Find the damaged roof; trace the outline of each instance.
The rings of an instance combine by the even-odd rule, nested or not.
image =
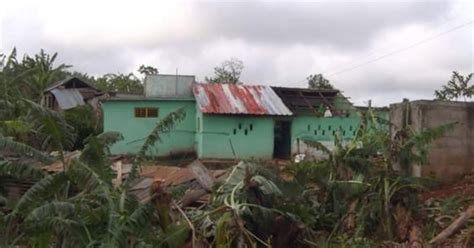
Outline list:
[[[270,86],[252,85],[218,84],[193,84],[193,93],[196,99],[197,104],[201,112],[213,114],[239,114],[262,115],[292,115],[292,113]]]
[[[318,114],[318,109],[321,105],[329,108],[333,112],[336,110],[334,104],[335,98],[343,98],[339,90],[333,89],[313,89],[301,88],[279,87],[271,87],[274,91],[282,100],[287,107],[295,114]]]
[[[70,77],[55,83],[45,89],[44,92],[46,92],[50,91],[59,87],[63,87],[67,89],[70,88],[89,88],[96,91],[100,91],[88,83],[82,80],[77,77]]]

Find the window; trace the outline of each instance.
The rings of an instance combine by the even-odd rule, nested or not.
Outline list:
[[[135,117],[140,118],[151,118],[158,117],[158,108],[151,108],[146,107],[142,108],[135,108]]]

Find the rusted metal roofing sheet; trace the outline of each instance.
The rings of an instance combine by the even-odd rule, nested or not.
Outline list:
[[[239,114],[262,115],[292,115],[292,113],[270,86],[244,85],[222,84],[193,84],[193,92],[198,106],[203,113],[222,114]]]

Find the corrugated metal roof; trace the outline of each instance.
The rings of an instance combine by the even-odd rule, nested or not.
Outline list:
[[[223,84],[193,84],[193,92],[200,110],[204,113],[225,114],[240,114],[263,115],[292,115],[292,113],[270,86],[245,85]]]
[[[51,92],[55,97],[58,104],[61,109],[65,110],[73,108],[80,105],[84,105],[85,104],[83,98],[83,97],[80,93],[76,88],[64,89],[60,89],[56,88],[51,90]]]

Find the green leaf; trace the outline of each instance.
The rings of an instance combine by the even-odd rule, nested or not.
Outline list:
[[[183,246],[188,238],[190,233],[190,231],[189,227],[185,224],[180,224],[182,225],[173,225],[169,226],[168,230],[164,235],[164,237],[158,245],[158,247],[164,247],[168,248],[183,247]]]
[[[41,151],[34,148],[28,145],[18,142],[14,141],[10,139],[0,135],[0,151],[7,150],[14,152],[20,155],[31,157],[36,159],[42,162],[47,164],[51,164],[55,160],[49,156]]]
[[[46,176],[46,173],[39,169],[36,169],[29,165],[21,164],[15,164],[8,162],[0,162],[0,176],[7,176],[16,178],[20,179],[25,178],[31,178],[38,179],[42,178]]]
[[[48,200],[52,196],[57,193],[63,191],[63,184],[67,181],[67,177],[65,176],[64,172],[60,172],[55,174],[47,176],[42,179],[33,185],[20,199],[13,213],[25,213],[29,209],[33,208],[38,205],[43,201]]]

